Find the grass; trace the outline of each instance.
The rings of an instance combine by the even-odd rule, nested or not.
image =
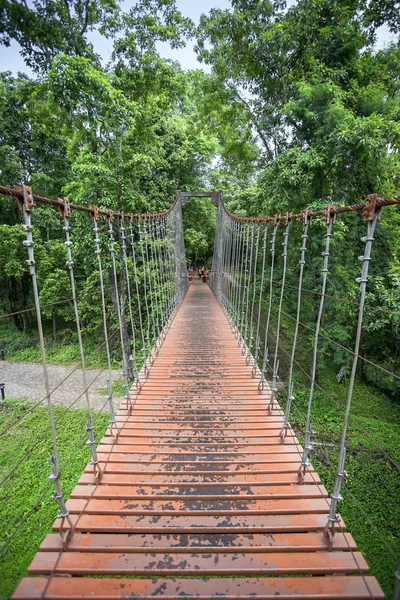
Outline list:
[[[371,574],[375,575],[388,598],[392,597],[398,560],[400,556],[400,504],[397,499],[400,486],[400,472],[384,454],[388,454],[396,464],[400,466],[400,405],[394,398],[384,393],[373,385],[356,380],[353,393],[346,445],[346,471],[348,475],[342,488],[343,502],[339,503],[338,510],[369,565]],[[335,483],[345,406],[348,389],[348,381],[338,384],[335,371],[326,364],[319,369],[318,386],[314,392],[311,416],[315,433],[313,437],[314,448],[309,458],[330,495]],[[310,386],[310,381],[302,371],[295,366],[294,372],[295,396],[290,421],[301,442],[303,441]],[[299,332],[296,359],[308,372],[312,347],[306,336]],[[280,347],[290,353],[293,337],[293,324],[282,318]],[[286,378],[282,376],[282,388],[279,394],[279,401],[282,407],[286,407]],[[282,349],[282,357],[287,371],[287,357]],[[394,553],[393,557],[381,538],[385,540]]]
[[[37,363],[42,361],[40,348],[38,342],[38,337],[36,333],[25,333],[18,330],[13,324],[4,322],[0,324],[0,345],[5,346],[5,359],[11,362],[32,362]],[[60,341],[55,344],[50,335],[45,335],[46,357],[48,364],[71,366],[80,363],[80,352],[75,333],[68,330],[60,332]],[[97,344],[88,340],[84,340],[85,363],[87,367],[96,369],[103,368],[107,368],[107,361],[104,348],[99,348]],[[112,368],[119,368],[121,360],[112,356]]]
[[[400,505],[398,501],[399,473],[387,458],[385,452],[400,465],[400,405],[373,386],[356,380],[347,440],[346,470],[349,475],[342,490],[344,501],[339,504],[339,511],[365,558],[389,599],[393,592],[397,562],[380,538],[382,536],[398,557],[400,553],[400,538],[397,526],[400,522]],[[48,484],[47,477],[50,471],[47,460],[52,451],[48,427],[48,410],[40,407],[24,418],[30,404],[16,401],[7,401],[0,411],[0,434],[7,424],[20,419],[8,434],[2,434],[2,452],[0,460],[0,480],[6,476],[11,465],[15,464],[42,434],[44,438],[5,485],[0,488],[0,521],[8,525],[0,530],[0,546],[7,542],[12,533],[43,493]],[[325,366],[319,373],[319,384],[325,391],[316,390],[313,403],[314,448],[310,458],[329,493],[333,490],[343,418],[343,408],[347,395],[347,382],[337,384],[336,373]],[[57,509],[49,491],[16,537],[12,539],[2,558],[0,592],[7,600],[26,570],[46,532],[50,531]],[[55,407],[61,462],[65,461],[72,452],[72,458],[62,477],[64,493],[67,497],[75,485],[90,457],[85,442],[86,411],[80,410],[68,411],[62,407]],[[302,440],[310,384],[302,371],[295,371],[295,400],[292,412],[291,424]],[[54,349],[53,359],[65,365],[65,356],[71,361],[77,360],[76,346],[71,344]],[[37,348],[14,350],[13,359],[17,360],[37,360]],[[291,349],[292,326],[283,319],[281,343],[286,350]],[[297,359],[304,365],[309,363],[305,338],[299,340]],[[95,417],[97,422],[96,435],[98,441],[107,426],[108,415],[100,414]],[[279,393],[279,402],[284,408],[286,395],[283,389]],[[113,386],[115,392],[123,393],[123,389]],[[0,341],[3,334],[0,325]]]
[[[9,475],[14,465],[27,455],[18,468],[0,488],[0,549],[7,545],[0,557],[0,593],[6,600],[10,597],[19,581],[25,574],[28,567],[46,533],[50,532],[57,513],[57,504],[51,497],[53,489],[46,490],[49,484],[50,465],[47,458],[53,453],[47,408],[38,407],[28,414],[31,403],[12,400],[8,400],[0,407],[0,432],[4,431],[8,426],[14,423],[9,432],[2,433],[2,450],[0,458],[0,482]],[[90,451],[85,443],[87,436],[85,429],[87,422],[87,410],[69,410],[64,407],[54,407],[60,460],[60,464],[69,463],[62,471],[62,483],[64,494],[68,497],[90,459]],[[100,440],[107,428],[109,417],[108,413],[94,413],[96,443]],[[35,505],[35,509],[15,536],[12,536]]]
[[[392,596],[395,579],[394,575],[397,567],[397,558],[400,554],[400,538],[397,526],[400,522],[400,505],[398,501],[398,491],[400,483],[400,474],[379,448],[377,444],[396,462],[400,464],[400,408],[386,396],[357,381],[355,385],[352,408],[352,415],[356,416],[357,422],[350,420],[347,439],[346,471],[348,475],[342,488],[343,502],[339,503],[338,510],[361,551],[388,598]],[[338,461],[340,439],[343,423],[343,413],[323,392],[317,391],[314,395],[312,414],[314,434],[314,448],[309,457],[329,494],[333,491]],[[291,424],[302,442],[309,389],[303,381],[296,385],[295,400],[292,412]],[[342,404],[347,392],[347,384],[338,385],[333,372],[325,371],[320,377],[321,387]],[[384,538],[395,553],[394,558],[379,537]],[[283,407],[287,404],[282,391],[279,400]],[[363,427],[368,434],[363,433],[359,426]]]
[[[119,379],[112,382],[112,389],[113,395],[119,396],[121,397],[125,396],[124,380],[123,379]],[[106,396],[108,392],[107,388],[102,388],[99,390],[99,394],[103,396]]]

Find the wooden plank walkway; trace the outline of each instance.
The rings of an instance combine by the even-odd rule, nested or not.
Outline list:
[[[140,394],[131,393],[135,405],[131,415],[124,407],[119,410],[117,419],[121,429],[117,444],[108,431],[98,449],[104,474],[99,484],[95,483],[91,468],[87,467],[67,503],[75,524],[75,534],[65,551],[58,533],[47,535],[29,569],[29,577],[23,579],[14,594],[14,600],[88,598],[99,600],[119,598],[217,598],[305,599],[385,598],[375,578],[368,576],[368,567],[350,534],[340,531],[335,535],[332,552],[327,551],[322,531],[327,521],[330,500],[316,473],[311,469],[300,486],[296,477],[302,450],[292,430],[283,445],[278,436],[284,416],[279,407],[267,415],[268,391],[260,393],[222,311],[207,285],[194,280],[176,317]]]

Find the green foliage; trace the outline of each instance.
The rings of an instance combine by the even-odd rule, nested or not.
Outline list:
[[[7,400],[0,408],[0,427],[2,431],[12,425],[11,429],[2,435],[3,442],[0,463],[0,481],[9,474],[14,465],[24,458],[20,465],[0,489],[0,515],[2,523],[6,523],[8,527],[3,527],[0,536],[0,547],[8,542],[8,547],[2,555],[0,592],[6,600],[10,598],[19,580],[23,577],[45,534],[49,533],[58,511],[58,505],[51,497],[53,491],[46,476],[51,472],[48,458],[53,452],[47,408],[37,407],[28,414],[32,404],[14,400]],[[68,410],[63,407],[54,407],[54,413],[57,425],[57,438],[60,458],[62,487],[66,498],[71,493],[90,458],[90,451],[86,443],[87,412],[83,410]],[[107,413],[94,413],[96,442],[100,440],[107,428],[109,416]],[[13,537],[13,532],[20,526],[19,534]],[[30,511],[37,505],[35,509],[28,518]]]
[[[354,391],[352,409],[347,441],[346,473],[350,476],[345,480],[342,494],[345,500],[340,503],[338,510],[375,576],[389,598],[393,592],[395,571],[397,567],[397,559],[392,556],[376,533],[374,526],[398,556],[400,552],[400,539],[393,525],[399,521],[400,515],[397,494],[400,478],[397,470],[380,449],[381,447],[398,465],[400,458],[400,413],[399,406],[369,386],[357,381]],[[338,384],[334,373],[326,370],[320,374],[319,383],[326,393],[316,391],[312,411],[313,427],[315,431],[314,448],[310,458],[329,493],[333,490],[338,459],[338,451],[343,419],[343,409],[348,383]],[[291,423],[296,431],[304,432],[304,421],[307,408],[309,388],[301,373],[296,372],[295,404],[292,413]],[[285,405],[285,396],[282,392],[281,399]],[[304,434],[300,433],[301,441]],[[336,401],[341,408],[337,408]]]

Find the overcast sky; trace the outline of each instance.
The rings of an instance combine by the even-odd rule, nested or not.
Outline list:
[[[195,23],[199,22],[201,14],[208,13],[211,8],[219,8],[224,9],[230,7],[230,0],[177,0],[178,9],[186,16],[192,19]],[[206,68],[197,61],[193,48],[195,42],[189,42],[185,48],[177,50],[172,50],[167,43],[162,43],[158,44],[159,50],[163,57],[178,60],[184,69]],[[10,47],[0,46],[0,71],[10,71],[16,74],[19,70],[31,75],[30,69],[25,64],[20,54],[18,43],[12,43]],[[96,52],[100,54],[106,63],[109,59],[112,49],[112,41],[106,39],[95,31],[88,36],[90,40],[94,44]],[[390,34],[386,27],[381,27],[378,34],[377,48],[381,48],[394,39]],[[125,0],[123,7],[127,10],[134,2],[134,0]],[[288,0],[288,6],[294,4],[296,0]]]

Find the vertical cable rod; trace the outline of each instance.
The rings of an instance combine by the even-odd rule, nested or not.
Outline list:
[[[256,339],[254,360],[253,364],[252,373],[253,378],[256,375],[257,369],[258,360],[260,348],[260,331],[261,309],[262,299],[263,295],[265,272],[265,267],[266,253],[268,230],[268,223],[264,227],[263,237],[262,258],[262,266],[260,288],[258,303],[257,327],[256,334]]]
[[[144,331],[141,305],[139,289],[139,282],[137,270],[137,265],[135,247],[134,233],[133,228],[133,219],[131,216],[129,220],[129,225],[130,235],[134,277],[137,300],[138,310],[139,325],[142,343],[142,353],[144,374],[146,378],[148,374],[147,356],[145,335]]]
[[[146,315],[147,316],[146,327],[147,356],[150,365],[154,362],[151,354],[150,331],[150,327],[151,327],[149,310],[147,289],[146,260],[145,261],[144,246],[145,242],[143,238],[143,234],[141,226],[141,220],[139,217],[138,224],[139,244],[140,246],[142,262],[143,272],[143,286],[145,303]]]
[[[120,300],[120,296],[118,288],[118,280],[116,267],[114,235],[111,212],[107,219],[109,239],[109,248],[112,261],[113,277],[115,289],[115,298],[117,310],[117,315],[120,332],[120,338],[122,357],[122,363],[123,369],[122,374],[123,382],[123,386],[125,390],[125,396],[127,409],[131,405],[130,401],[128,371],[128,366],[124,347],[123,328]]]
[[[23,245],[27,248],[28,254],[28,258],[24,263],[29,267],[32,283],[40,346],[45,387],[52,437],[53,453],[49,458],[51,469],[51,473],[48,478],[55,485],[55,492],[52,497],[58,502],[59,508],[57,518],[61,519],[60,534],[65,545],[73,535],[74,531],[74,527],[70,518],[64,499],[60,477],[59,464],[59,458],[55,424],[49,380],[44,338],[38,287],[36,273],[34,251],[34,244],[32,230],[32,212],[35,206],[33,200],[31,188],[23,185],[23,200],[20,205],[23,211],[24,217],[24,224],[22,227],[26,234],[26,240],[23,241]],[[66,519],[69,524],[69,529],[63,534],[63,527]]]
[[[291,223],[289,215],[288,215],[282,243],[283,251],[283,264],[280,299],[279,304],[277,321],[276,338],[274,356],[272,382],[270,399],[268,407],[268,412],[271,413],[274,406],[274,402],[278,389],[277,385],[278,381],[279,362],[278,355],[279,344],[281,324],[282,307],[285,287],[287,266],[287,254],[288,240],[290,228],[290,223]]]
[[[301,310],[302,292],[302,287],[305,263],[305,254],[307,247],[308,232],[311,220],[306,211],[304,214],[304,226],[302,236],[302,242],[300,250],[301,254],[299,262],[300,267],[298,285],[297,306],[295,330],[293,339],[292,350],[290,359],[288,395],[283,425],[279,435],[283,443],[286,438],[289,426],[289,420],[292,403],[295,399],[293,395],[294,386],[293,377],[293,370],[296,351]]]
[[[361,338],[369,268],[375,231],[378,220],[381,215],[381,209],[378,209],[367,226],[367,234],[360,240],[365,243],[364,254],[358,257],[362,263],[361,276],[355,280],[360,285],[360,298],[358,316],[355,345],[352,368],[349,384],[341,440],[337,474],[335,484],[334,491],[331,496],[331,500],[330,511],[325,531],[329,540],[333,537],[335,524],[339,522],[337,514],[337,503],[343,499],[341,495],[341,489],[343,478],[346,477],[345,467],[346,447],[346,439],[354,386],[356,375]]]
[[[100,478],[102,473],[99,467],[99,463],[94,435],[94,424],[91,404],[88,391],[89,387],[87,381],[87,374],[85,364],[85,360],[78,305],[76,294],[76,289],[73,265],[72,250],[73,243],[70,238],[70,234],[71,228],[69,219],[71,213],[68,199],[65,197],[62,199],[63,207],[60,211],[63,217],[63,230],[65,233],[65,240],[64,244],[67,250],[67,257],[66,266],[69,271],[72,295],[72,300],[78,341],[80,356],[83,389],[88,413],[88,423],[86,429],[88,432],[89,438],[87,442],[91,450],[91,459],[90,463],[93,467],[94,474],[96,478]]]
[[[301,464],[298,473],[298,481],[302,483],[307,470],[310,465],[308,458],[309,452],[312,450],[311,437],[313,433],[312,427],[311,414],[317,367],[318,349],[319,334],[324,310],[324,303],[327,283],[328,267],[330,252],[330,243],[332,235],[332,228],[334,221],[335,215],[331,215],[330,207],[327,207],[325,214],[325,221],[327,225],[327,232],[325,235],[325,249],[322,255],[324,259],[323,263],[323,267],[321,271],[322,275],[322,282],[320,300],[317,321],[314,338],[314,344],[312,366],[312,371],[309,398],[307,412],[304,446]]]
[[[242,346],[244,339],[244,332],[245,310],[245,302],[247,287],[247,275],[248,271],[247,268],[248,258],[249,236],[250,227],[248,224],[246,227],[245,241],[245,245],[246,249],[244,253],[245,257],[243,262],[242,260],[243,282],[243,286],[241,290],[240,307],[241,318],[240,325],[240,331],[238,343],[239,346]]]
[[[98,216],[97,207],[93,207],[94,211],[93,220],[93,225],[95,249],[94,252],[97,258],[99,277],[102,311],[103,328],[105,340],[105,344],[108,370],[107,389],[107,395],[106,399],[109,405],[110,417],[110,431],[116,430],[118,436],[119,430],[115,417],[115,413],[112,392],[112,371],[107,320],[107,312],[106,307],[104,285],[102,261],[101,260],[101,241],[99,237],[98,220]]]
[[[262,367],[260,377],[258,388],[260,392],[264,389],[265,383],[265,372],[268,362],[268,337],[271,314],[272,304],[273,281],[274,273],[275,253],[275,249],[277,232],[279,225],[279,220],[276,220],[274,226],[271,239],[271,257],[270,274],[269,297],[269,301],[266,325],[265,333],[264,348]]]
[[[132,335],[132,346],[130,359],[133,365],[134,378],[137,390],[140,387],[139,376],[137,361],[136,342],[135,324],[134,323],[132,308],[132,302],[130,281],[130,277],[127,260],[126,241],[125,216],[122,211],[119,216],[120,230],[121,250],[122,260],[124,267],[127,289],[129,313]]]
[[[250,318],[250,329],[249,338],[248,353],[246,359],[246,363],[250,365],[251,355],[252,357],[251,351],[253,346],[254,336],[254,319],[253,317],[255,304],[257,281],[257,269],[258,255],[260,234],[260,230],[261,224],[255,225],[257,228],[255,247],[254,259],[253,274],[253,292],[251,305]]]
[[[250,299],[250,294],[251,280],[253,268],[254,237],[254,232],[255,226],[252,222],[251,227],[250,255],[249,259],[247,272],[248,274],[247,278],[246,293],[246,306],[245,323],[244,336],[242,348],[242,354],[246,354],[246,344],[248,348],[249,341],[247,336],[249,328],[249,317],[250,309],[249,311]],[[252,317],[250,314],[250,320]],[[246,266],[247,269],[247,263]]]

